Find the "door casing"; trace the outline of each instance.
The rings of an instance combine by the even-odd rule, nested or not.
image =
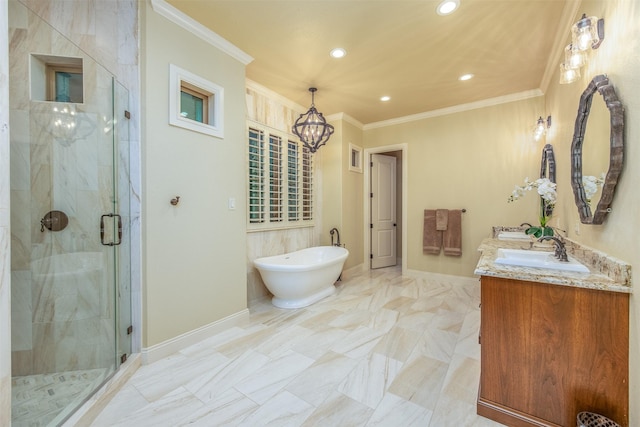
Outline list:
[[[396,144],[364,149],[364,154],[365,163],[364,172],[364,184],[363,203],[364,221],[363,225],[364,229],[363,236],[364,236],[363,267],[365,271],[370,269],[370,258],[371,238],[370,234],[371,214],[369,208],[371,188],[371,171],[369,166],[371,161],[371,154],[381,154],[396,151],[402,151],[402,192],[401,196],[402,214],[401,230],[398,230],[398,234],[401,235],[402,261],[402,272],[406,273],[408,256],[407,249],[407,225],[408,199],[407,195],[408,191],[408,146],[406,143]]]

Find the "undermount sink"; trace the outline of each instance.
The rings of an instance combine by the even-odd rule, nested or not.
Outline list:
[[[553,252],[529,250],[505,249],[498,249],[495,263],[499,264],[526,267],[550,269],[554,270],[576,272],[589,273],[589,269],[574,258],[568,256],[569,262],[563,262],[555,258]]]

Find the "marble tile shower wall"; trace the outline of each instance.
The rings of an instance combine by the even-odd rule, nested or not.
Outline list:
[[[311,227],[251,232],[247,233],[247,293],[248,305],[251,306],[271,296],[263,282],[258,271],[253,267],[253,260],[260,257],[282,254],[309,247],[319,245],[318,227]],[[248,120],[254,121],[284,132],[289,132],[292,125],[301,113],[284,104],[278,100],[270,98],[269,96],[251,88],[247,88],[246,93],[247,114]],[[314,181],[316,194],[320,194],[317,185],[320,180],[316,178]],[[320,212],[320,203],[316,197],[316,212]],[[321,223],[316,217],[316,224]]]
[[[8,43],[0,43],[0,426],[11,425],[11,372],[9,347],[10,343],[10,303],[11,299],[10,284],[10,269],[8,268],[10,257],[10,215],[9,206],[10,196],[9,173],[10,164],[9,159],[10,154],[9,141],[9,100],[7,95],[9,86],[8,52]],[[0,34],[8,34],[8,10],[0,5]]]
[[[75,369],[104,364],[99,359],[112,352],[98,350],[112,337],[97,332],[108,330],[104,324],[114,311],[112,298],[104,288],[83,286],[84,291],[69,292],[73,281],[106,282],[99,276],[112,261],[97,252],[100,245],[96,237],[96,213],[110,204],[109,191],[103,191],[110,181],[112,158],[108,142],[112,136],[101,131],[107,124],[100,112],[109,111],[112,100],[111,73],[129,89],[129,109],[132,113],[129,140],[120,146],[120,157],[131,157],[130,175],[118,178],[130,183],[131,207],[132,266],[139,266],[139,190],[140,186],[139,151],[139,105],[137,4],[135,0],[104,2],[52,0],[23,1],[9,0],[9,10],[11,130],[12,263],[12,362],[14,375]],[[14,76],[29,76],[29,58],[32,53],[84,58],[85,101],[77,111],[80,123],[88,125],[82,139],[91,144],[51,143],[52,104],[33,102],[29,99],[29,79]],[[40,231],[40,219],[50,209],[62,210],[70,216],[66,233],[44,233]],[[87,269],[73,268],[77,273],[69,280],[62,281],[40,274],[36,271],[61,272],[80,261]],[[82,252],[86,255],[81,261],[60,255],[53,257],[41,269],[31,262],[52,254],[63,254],[68,252]],[[139,286],[134,285],[132,294],[134,307],[140,306]],[[139,268],[133,268],[132,283],[139,284]],[[74,348],[83,357],[74,360],[69,349]],[[96,317],[104,319],[91,322],[82,319]],[[65,346],[55,346],[58,340],[65,341]]]

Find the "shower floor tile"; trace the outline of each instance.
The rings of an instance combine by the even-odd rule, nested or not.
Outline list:
[[[56,425],[55,420],[64,417],[63,411],[69,407],[74,408],[106,378],[108,369],[95,369],[71,371],[56,373],[12,377],[12,427],[19,427],[26,426],[33,427],[46,426],[51,424]]]

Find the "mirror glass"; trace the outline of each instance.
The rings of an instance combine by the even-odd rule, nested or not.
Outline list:
[[[583,185],[585,189],[585,194],[592,210],[597,206],[602,194],[602,186],[604,179],[609,167],[609,160],[610,114],[602,97],[596,94],[593,98],[585,130],[584,139],[582,150],[582,165]]]
[[[623,167],[624,141],[624,109],[618,98],[614,88],[605,75],[596,75],[587,87],[580,98],[571,150],[571,183],[581,222],[587,224],[601,224],[610,210],[617,182]]]
[[[556,173],[555,158],[552,144],[546,144],[543,148],[542,152],[541,161],[540,178],[548,178],[551,182],[556,183]],[[553,205],[547,205],[545,214],[548,216],[551,216],[553,212]]]

